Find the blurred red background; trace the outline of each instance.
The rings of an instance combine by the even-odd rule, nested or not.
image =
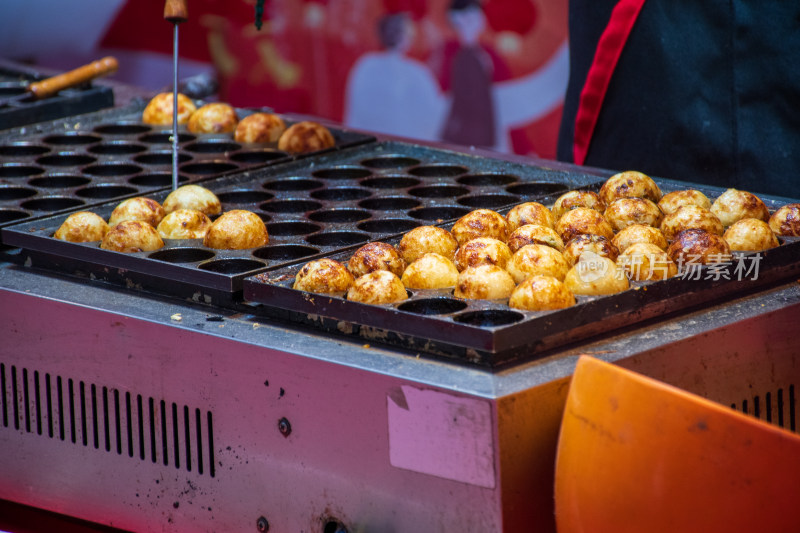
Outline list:
[[[385,13],[407,12],[413,25],[414,37],[408,56],[430,67],[445,94],[450,89],[446,61],[457,47],[456,36],[446,14],[450,0],[266,0],[263,29],[255,29],[255,0],[188,0],[189,21],[180,26],[181,77],[212,69],[220,80],[218,98],[239,107],[268,106],[279,112],[305,113],[341,122],[344,117],[348,75],[360,56],[381,49],[376,25]],[[567,34],[567,0],[485,0],[482,5],[488,23],[479,39],[494,61],[492,81],[503,84],[533,74],[555,59],[565,57]],[[118,79],[156,91],[167,89],[171,82],[172,26],[163,19],[163,0],[117,0],[121,5],[109,18],[91,57],[68,57],[69,44],[51,54],[28,59],[50,66],[74,68],[78,61],[87,61],[109,54],[117,54],[121,65]],[[509,127],[507,149],[519,153],[554,158],[563,91],[566,86],[566,66],[551,84],[528,97],[531,104],[548,102],[533,120]],[[67,20],[70,6],[59,2],[57,8]],[[516,105],[523,111],[525,100]]]

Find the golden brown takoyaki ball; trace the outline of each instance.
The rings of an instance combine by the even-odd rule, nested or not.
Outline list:
[[[286,129],[286,125],[283,119],[279,116],[275,114],[262,112],[258,112],[247,116],[240,120],[237,125],[234,132],[234,140],[243,143],[276,143]]]
[[[669,214],[675,211],[679,208],[685,205],[695,205],[707,209],[711,209],[711,202],[705,194],[698,190],[692,189],[675,191],[665,194],[658,203],[659,207],[664,214]]]
[[[783,236],[800,236],[800,203],[792,203],[781,207],[769,218],[769,226],[776,235]]]
[[[672,241],[681,232],[688,229],[703,229],[711,233],[722,236],[724,229],[722,223],[716,215],[709,210],[693,205],[685,205],[670,214],[665,216],[661,224],[660,228],[664,236],[668,241]]]
[[[108,225],[104,219],[98,215],[94,213],[86,211],[81,211],[69,215],[54,234],[54,238],[65,241],[72,242],[94,242],[101,241],[109,229]]]
[[[549,209],[541,203],[535,202],[525,202],[514,207],[505,215],[507,232],[510,233],[522,226],[529,224],[534,224],[553,228],[555,221],[553,215]]]
[[[508,305],[512,308],[531,311],[540,311],[560,309],[569,307],[576,304],[574,296],[563,282],[551,276],[541,275],[535,275],[526,279],[515,288],[510,297]]]
[[[477,209],[468,213],[457,220],[451,229],[451,232],[460,246],[468,241],[480,237],[490,237],[505,242],[507,238],[507,225],[504,217],[495,211],[487,209]]]
[[[377,270],[358,277],[347,291],[347,299],[353,301],[370,304],[383,304],[397,302],[407,299],[408,295],[404,286],[399,278],[394,274],[386,270]]]
[[[294,289],[313,293],[326,294],[345,293],[355,281],[353,276],[344,264],[329,258],[323,258],[308,262],[298,271],[293,285]]]
[[[204,213],[200,211],[188,209],[181,209],[171,212],[165,216],[156,228],[160,236],[165,239],[202,239],[205,235],[212,223],[209,217]]]
[[[630,225],[639,224],[658,227],[663,219],[663,215],[659,207],[653,202],[647,199],[641,198],[621,198],[614,201],[609,205],[604,214],[606,221],[610,224],[614,231],[619,231]]]
[[[169,193],[162,205],[166,214],[179,209],[190,209],[200,211],[210,216],[221,213],[222,209],[221,203],[217,196],[207,188],[197,185],[190,184],[181,186]]]
[[[400,256],[396,249],[391,244],[384,242],[371,242],[362,246],[353,253],[348,262],[347,266],[355,278],[377,270],[387,270],[398,276],[401,276],[406,266],[405,262]]]
[[[457,241],[449,231],[443,228],[435,226],[419,226],[405,233],[398,245],[398,252],[408,265],[426,253],[436,253],[443,256],[452,261],[453,261],[458,245]]]
[[[494,265],[482,265],[467,268],[459,274],[454,292],[454,296],[458,298],[491,300],[504,299],[509,297],[516,285],[512,277],[506,270]]]
[[[587,252],[591,252],[610,259],[615,262],[619,253],[617,246],[612,241],[603,236],[588,234],[578,234],[566,244],[563,254],[565,258],[570,266],[574,265],[579,259],[582,253]]]
[[[738,220],[745,218],[754,218],[765,221],[769,221],[770,215],[768,209],[762,200],[754,194],[748,192],[730,188],[728,189],[714,201],[710,209],[719,219],[722,223],[724,227],[728,227]]]
[[[457,281],[459,272],[454,263],[445,257],[435,253],[427,253],[422,256],[409,265],[405,270],[401,278],[402,283],[409,289],[438,289],[454,287]]]
[[[779,246],[779,241],[767,223],[759,219],[745,218],[737,221],[730,226],[724,233],[723,238],[728,244],[732,251],[740,251],[745,252],[765,250]]]
[[[615,294],[628,289],[630,285],[623,269],[610,259],[590,252],[585,252],[580,259],[569,271],[564,280],[566,286],[574,295],[586,295],[590,296]]]
[[[289,126],[281,135],[278,141],[278,148],[283,151],[291,153],[307,153],[331,148],[335,146],[335,139],[329,129],[319,123],[310,121],[302,121]]]
[[[204,238],[204,246],[216,249],[250,249],[266,245],[269,241],[267,229],[262,219],[254,213],[246,210],[232,210],[224,213],[211,224]]]
[[[155,228],[165,216],[165,210],[158,202],[152,199],[144,197],[134,197],[123,201],[115,207],[110,216],[108,223],[111,228],[122,221],[133,220],[138,220],[146,222]]]
[[[215,102],[206,104],[201,107],[194,112],[189,119],[187,126],[188,131],[198,134],[219,133],[230,133],[234,131],[239,121],[238,116],[234,108],[226,103]]]
[[[578,190],[574,190],[563,194],[556,200],[551,210],[555,220],[558,221],[566,212],[578,207],[584,207],[592,209],[602,213],[606,208],[606,204],[601,198],[599,194],[593,191]]]
[[[163,247],[164,243],[155,228],[146,222],[138,220],[127,220],[121,222],[109,229],[102,241],[100,247],[103,249],[127,253],[131,253],[157,250]]]
[[[668,243],[660,229],[650,226],[638,224],[634,224],[623,229],[614,236],[612,242],[620,252],[624,252],[630,245],[641,242],[653,244],[666,251]]]
[[[613,229],[605,219],[602,214],[595,210],[587,208],[579,207],[566,212],[559,220],[556,225],[556,231],[565,243],[577,235],[582,234],[591,234],[603,236],[610,240],[614,235]]]
[[[516,283],[520,283],[532,275],[548,275],[563,280],[570,267],[567,261],[560,252],[548,246],[535,244],[522,247],[512,256],[505,269],[510,273]]]
[[[550,246],[559,251],[564,251],[564,243],[558,234],[552,229],[545,226],[533,224],[528,224],[519,227],[509,235],[507,243],[512,254],[522,247],[529,244],[542,244]]]
[[[489,237],[481,237],[470,240],[459,247],[455,255],[454,263],[458,270],[462,271],[466,268],[487,264],[498,265],[501,269],[505,267],[512,254],[508,246],[503,242],[497,239]]]
[[[615,199],[622,198],[646,198],[658,204],[662,196],[661,190],[652,178],[641,172],[635,171],[624,171],[611,176],[603,185],[599,193],[601,198],[608,207]]]
[[[730,248],[726,241],[719,235],[698,228],[684,230],[678,234],[667,250],[668,256],[683,271],[683,265],[724,263],[730,261],[731,257]]]
[[[158,125],[172,125],[173,121],[173,92],[164,92],[156,95],[149,101],[142,114],[142,120],[145,124]],[[192,100],[182,93],[178,93],[178,123],[183,124],[187,123],[192,115],[197,109]]]
[[[629,278],[640,281],[661,280],[675,276],[677,272],[677,267],[664,250],[653,244],[647,243],[635,243],[628,247],[617,259],[617,264],[625,270]]]

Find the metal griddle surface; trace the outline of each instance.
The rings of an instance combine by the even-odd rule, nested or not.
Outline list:
[[[457,218],[476,208],[490,208],[503,212],[520,202],[536,200],[549,205],[564,191],[597,185],[597,175],[520,164],[411,144],[388,141],[361,145],[274,166],[254,169],[204,181],[203,185],[217,193],[225,209],[249,209],[265,219],[272,240],[268,246],[253,250],[231,251],[210,250],[197,241],[167,241],[164,248],[155,252],[126,254],[99,249],[99,243],[73,244],[51,238],[66,217],[65,213],[0,229],[5,243],[22,248],[22,261],[35,266],[216,305],[236,307],[246,304],[254,314],[286,319],[322,330],[360,336],[368,342],[388,343],[465,364],[498,367],[534,358],[553,348],[676,311],[744,293],[800,273],[800,243],[795,239],[782,239],[781,247],[758,254],[757,277],[741,279],[735,263],[722,270],[706,268],[698,280],[675,278],[660,282],[634,283],[632,289],[609,297],[578,297],[578,305],[559,311],[533,313],[509,309],[505,301],[471,301],[454,298],[451,291],[411,291],[406,303],[378,306],[349,302],[340,295],[324,296],[292,290],[291,281],[303,263],[326,255],[346,260],[358,246],[380,239],[396,243],[405,232],[419,225],[440,224],[449,227]],[[91,209],[107,218],[117,200]],[[789,201],[761,196],[772,210]],[[693,186],[715,199],[723,189]],[[162,202],[170,190],[164,189],[149,196]],[[664,192],[687,187],[661,182]],[[753,254],[736,259],[753,263]]]

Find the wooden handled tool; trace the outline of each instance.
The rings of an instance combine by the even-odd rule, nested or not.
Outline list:
[[[109,56],[78,68],[28,85],[24,93],[6,99],[0,100],[0,107],[14,101],[38,100],[50,97],[64,89],[77,86],[97,78],[114,73],[118,68],[118,61],[113,57]]]
[[[32,83],[28,86],[27,91],[33,94],[36,99],[46,98],[55,94],[63,89],[76,86],[94,79],[100,77],[116,72],[118,68],[118,61],[113,57],[109,56],[62,74],[37,82]]]
[[[188,21],[188,13],[187,0],[166,0],[164,11],[164,18],[168,21],[177,24]]]
[[[174,25],[173,46],[173,120],[172,143],[172,190],[177,189],[179,180],[178,171],[179,150],[178,145],[179,141],[178,122],[178,24],[188,21],[188,11],[187,0],[166,0],[164,10],[164,18]]]

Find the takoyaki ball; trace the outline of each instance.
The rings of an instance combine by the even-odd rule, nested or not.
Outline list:
[[[307,153],[331,148],[335,146],[335,139],[329,129],[318,123],[310,121],[302,121],[289,126],[280,136],[278,142],[278,148],[283,151],[291,153]]]
[[[101,241],[109,229],[108,225],[104,219],[98,215],[94,213],[86,211],[81,211],[69,215],[54,234],[54,238],[65,241],[72,242],[94,242]]]
[[[143,111],[142,118],[143,123],[154,125],[171,125],[173,122],[173,92],[165,92],[158,94],[151,99]],[[186,124],[197,108],[190,98],[181,93],[178,93],[178,124]]]
[[[298,271],[292,289],[321,294],[333,294],[346,292],[354,282],[354,278],[345,265],[328,257],[308,262]]]
[[[675,276],[677,272],[677,267],[664,250],[653,244],[647,243],[635,243],[627,248],[617,259],[617,264],[623,268],[630,279],[641,281],[656,280],[663,280]]]
[[[722,223],[724,227],[728,227],[738,220],[745,218],[753,218],[765,221],[769,221],[770,215],[768,209],[762,200],[755,195],[748,192],[731,188],[728,189],[714,201],[710,209],[719,219]]]
[[[146,222],[138,220],[127,220],[121,222],[109,229],[103,238],[100,247],[103,249],[127,253],[158,250],[164,246],[164,242],[154,227]]]
[[[503,242],[497,239],[489,237],[481,237],[470,240],[459,247],[455,255],[454,263],[458,270],[461,271],[468,267],[478,266],[484,264],[490,264],[505,268],[508,261],[511,258],[512,254],[508,246]]]
[[[752,252],[765,250],[779,246],[779,241],[768,224],[762,220],[750,218],[746,218],[737,221],[730,226],[724,233],[723,238],[728,244],[732,251]]]
[[[459,272],[454,263],[445,257],[435,253],[426,253],[408,266],[403,273],[401,279],[404,286],[410,289],[438,289],[454,287],[457,281]]]
[[[606,205],[598,193],[592,191],[574,190],[563,194],[556,200],[551,210],[556,221],[562,217],[564,213],[578,207],[584,207],[592,209],[602,213],[606,210]]]
[[[454,292],[454,296],[458,298],[484,300],[490,300],[507,299],[513,291],[516,285],[513,278],[506,270],[494,265],[482,265],[475,267],[468,267],[459,274]]]
[[[605,237],[599,235],[585,234],[578,234],[566,244],[563,254],[565,258],[570,266],[574,265],[579,259],[584,252],[590,252],[610,259],[615,262],[619,253],[619,249],[612,241]]]
[[[667,250],[668,257],[683,270],[683,265],[724,263],[730,261],[731,257],[730,248],[727,242],[721,236],[702,229],[695,228],[685,230],[679,233]]]
[[[162,205],[166,214],[179,209],[188,209],[200,211],[209,216],[219,214],[222,210],[222,206],[220,201],[214,193],[205,187],[190,184],[181,186],[169,193]]]
[[[606,295],[615,294],[628,289],[630,285],[623,269],[610,259],[590,252],[585,252],[578,261],[569,271],[565,277],[564,282],[567,288],[575,295]]]
[[[198,134],[219,133],[231,133],[236,129],[239,119],[234,108],[228,104],[216,102],[203,105],[192,114],[187,124],[188,131]]]
[[[542,244],[550,246],[559,251],[564,251],[564,243],[559,235],[552,228],[541,225],[533,224],[527,224],[517,228],[509,235],[507,243],[512,254],[527,244]]]
[[[769,220],[769,226],[776,235],[783,236],[800,236],[800,203],[794,203],[782,206],[776,211],[772,215]]]
[[[642,172],[634,171],[624,171],[611,176],[602,186],[599,193],[601,198],[608,207],[615,199],[622,198],[645,198],[658,204],[662,196],[662,192],[654,180]]]
[[[621,198],[614,201],[609,205],[604,214],[604,218],[612,227],[614,231],[619,231],[630,225],[639,224],[658,227],[663,219],[663,214],[658,206],[653,202],[647,199],[641,198]]]
[[[204,237],[204,245],[210,248],[219,249],[250,249],[266,245],[269,241],[267,229],[262,219],[254,213],[246,210],[232,210],[224,213],[212,223]]]
[[[603,236],[610,240],[614,235],[613,228],[598,211],[589,208],[579,207],[566,212],[558,221],[555,230],[565,243],[577,235],[582,234],[590,234]]]
[[[234,140],[243,143],[276,143],[286,129],[286,125],[284,121],[280,116],[270,113],[258,112],[247,116],[239,121],[234,131]]]
[[[348,290],[346,297],[348,300],[370,304],[383,304],[396,302],[404,300],[408,298],[408,294],[400,279],[394,273],[384,270],[377,270],[357,278]]]
[[[372,242],[362,246],[353,253],[348,262],[347,267],[355,278],[377,270],[387,270],[398,276],[401,276],[406,266],[405,262],[400,256],[396,249],[390,244],[383,242]]]
[[[443,256],[452,261],[454,260],[455,254],[458,247],[458,243],[451,233],[447,230],[443,228],[435,226],[419,226],[405,233],[397,247],[398,251],[407,264],[410,264],[423,255],[427,253],[436,253]]]
[[[537,202],[525,202],[512,208],[505,216],[507,232],[510,233],[522,226],[529,224],[534,224],[553,228],[555,220],[550,210],[542,204]]]
[[[491,237],[505,242],[507,238],[507,225],[504,217],[497,212],[487,209],[477,209],[468,213],[457,220],[451,229],[451,232],[460,246],[473,239],[481,237]]]
[[[512,308],[530,311],[542,311],[566,308],[576,304],[574,296],[563,282],[551,276],[541,275],[535,275],[526,279],[515,288],[509,299],[508,305]]]
[[[152,199],[144,197],[134,197],[123,201],[115,207],[110,216],[108,224],[112,227],[121,222],[129,220],[137,220],[146,222],[155,228],[165,216],[165,211],[162,205],[156,201]]]
[[[702,229],[711,233],[721,236],[724,231],[723,224],[715,214],[709,210],[693,205],[687,205],[681,207],[672,213],[665,216],[661,224],[660,228],[664,236],[668,241],[672,241],[681,232],[688,229]]]
[[[548,275],[560,280],[563,280],[570,267],[567,261],[561,253],[549,246],[534,244],[522,247],[512,257],[506,266],[506,270],[510,273],[516,283],[520,283],[532,275]]]
[[[202,239],[205,235],[212,223],[209,217],[204,213],[200,211],[188,209],[181,209],[171,212],[164,217],[156,228],[160,236],[165,239]]]
[[[658,203],[659,207],[664,214],[669,214],[675,211],[679,208],[685,205],[695,205],[707,209],[711,209],[711,202],[705,194],[700,191],[694,189],[674,191],[664,195]]]
[[[627,227],[618,232],[611,241],[620,252],[624,252],[628,247],[636,243],[647,243],[655,245],[663,250],[666,250],[668,243],[660,229],[647,225],[635,224]]]

